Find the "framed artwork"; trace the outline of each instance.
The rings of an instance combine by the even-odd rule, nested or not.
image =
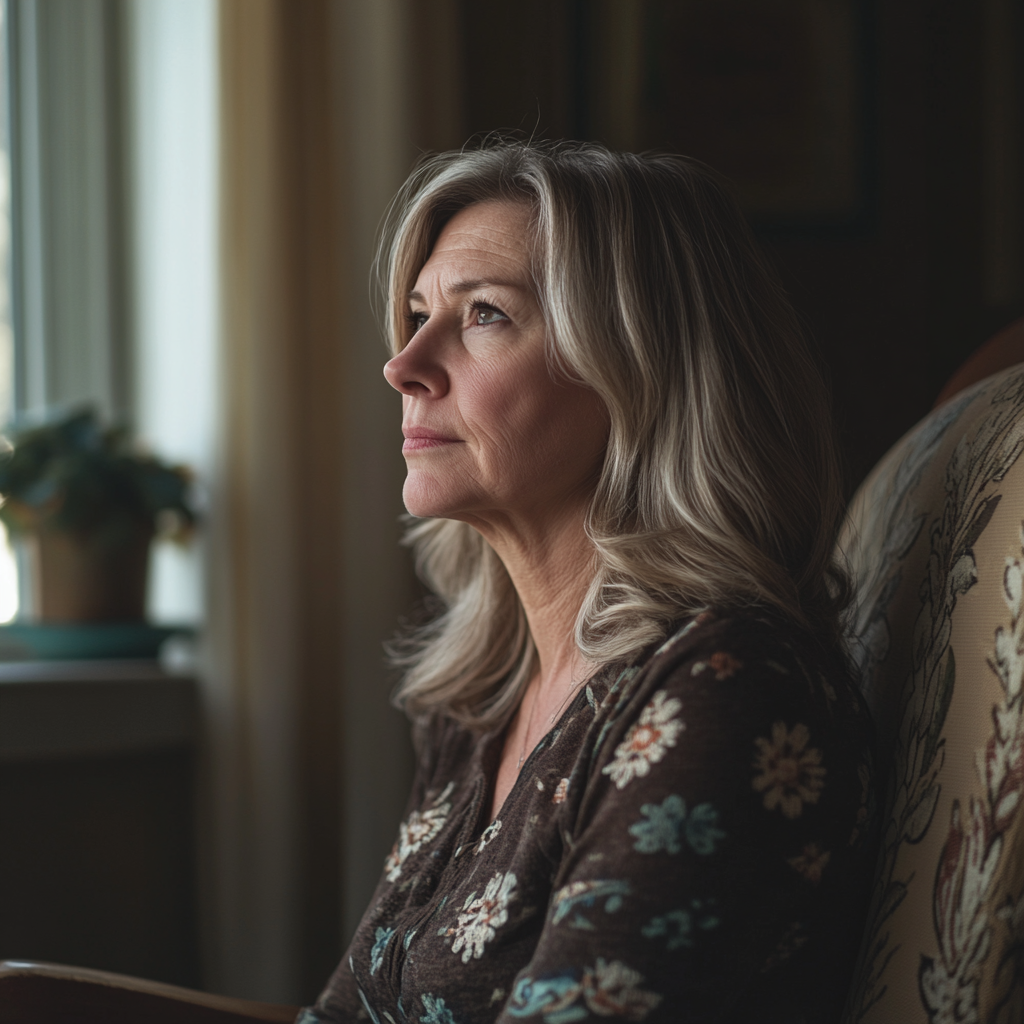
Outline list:
[[[707,162],[731,179],[749,219],[762,231],[827,234],[860,228],[870,218],[873,198],[871,26],[869,0],[594,0],[585,6],[588,59],[579,69],[587,84],[586,134],[621,150],[660,149],[687,154]]]

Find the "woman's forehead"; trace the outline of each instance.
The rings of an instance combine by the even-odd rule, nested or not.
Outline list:
[[[455,214],[441,232],[426,262],[417,276],[410,298],[421,297],[426,289],[440,288],[445,291],[464,291],[483,286],[500,284],[517,287],[529,285],[532,247],[531,215],[529,208],[523,204],[499,201],[471,205]]]
[[[526,204],[497,200],[473,204],[459,211],[446,223],[433,247],[431,257],[444,251],[481,250],[485,252],[499,254],[508,258],[527,260],[532,243],[531,212]]]

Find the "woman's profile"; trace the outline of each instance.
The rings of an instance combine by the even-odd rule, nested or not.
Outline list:
[[[679,156],[614,154],[596,145],[505,143],[426,159],[397,198],[383,251],[392,355],[384,375],[402,396],[410,537],[420,574],[440,601],[441,613],[396,648],[405,675],[397,697],[414,721],[418,768],[408,808],[373,899],[341,964],[305,1021],[470,1024],[487,1021],[818,1021],[839,1019],[856,944],[870,867],[871,730],[866,711],[843,664],[839,623],[848,585],[831,558],[842,505],[827,397],[792,310],[726,189],[710,169]]]

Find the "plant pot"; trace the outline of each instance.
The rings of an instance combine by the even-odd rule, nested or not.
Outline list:
[[[144,620],[150,546],[153,531],[133,523],[114,530],[99,530],[87,533],[52,530],[42,530],[25,537],[32,574],[32,607],[34,621],[47,623],[72,622],[131,622]]]

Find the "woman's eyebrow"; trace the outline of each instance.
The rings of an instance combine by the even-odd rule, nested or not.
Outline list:
[[[519,282],[488,278],[490,279],[475,279],[458,282],[443,289],[446,294],[451,295],[461,294],[488,287],[500,287],[523,290],[524,286]],[[407,300],[426,302],[424,295],[416,290],[412,290],[407,293]]]

